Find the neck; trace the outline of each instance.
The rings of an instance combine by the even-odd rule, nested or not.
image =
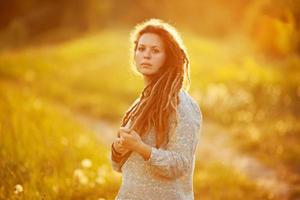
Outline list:
[[[149,83],[150,85],[151,80],[149,76],[144,76],[144,82],[145,88]]]

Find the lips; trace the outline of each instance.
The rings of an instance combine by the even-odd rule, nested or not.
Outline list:
[[[141,63],[142,66],[147,66],[145,67],[149,66],[147,67],[153,66],[149,63]]]

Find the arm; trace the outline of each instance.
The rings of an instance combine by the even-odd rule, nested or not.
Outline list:
[[[155,173],[168,178],[178,178],[186,174],[191,167],[192,167],[192,163],[198,141],[197,135],[200,128],[200,124],[199,115],[192,115],[186,114],[183,118],[179,118],[179,122],[177,128],[176,126],[175,132],[171,137],[168,145],[166,149],[159,149],[150,146],[146,144],[142,144],[137,148],[137,152],[144,158],[145,162],[149,164]]]
[[[115,142],[120,138],[118,138],[112,143],[111,148],[111,154],[110,158],[111,164],[114,170],[118,172],[122,172],[121,169],[122,166],[126,160],[126,158],[130,156],[131,151],[127,149],[125,149],[117,143]]]
[[[138,153],[142,156],[145,161],[148,161],[151,155],[151,150],[152,152],[151,146],[150,146],[143,142],[139,143],[139,144],[135,150]]]
[[[112,143],[111,148],[110,158],[110,162],[112,166],[113,169],[118,172],[122,172],[121,169],[121,168],[123,164],[123,160],[121,159],[121,155],[123,155],[127,154],[126,158],[128,155],[129,157],[130,152],[127,152],[123,154],[118,153],[114,147],[114,143]],[[137,98],[133,103],[129,109],[127,110],[130,110],[140,99],[141,98]],[[127,125],[126,123],[126,126],[127,128],[130,123],[130,120]]]
[[[115,171],[120,172],[121,172],[120,154],[116,152],[113,146],[114,143],[112,143],[111,147],[110,160],[112,167]]]
[[[119,153],[115,151],[113,144],[112,144],[111,148],[110,161],[113,169],[118,172],[122,172],[121,168],[122,168],[123,165],[132,152],[133,151],[125,151],[124,153],[120,154]],[[120,156],[121,155],[123,156]]]

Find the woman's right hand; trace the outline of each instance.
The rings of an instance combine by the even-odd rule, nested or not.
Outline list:
[[[116,138],[113,142],[113,146],[116,151],[122,155],[123,155],[128,152],[130,151],[126,148],[122,146],[122,138]]]

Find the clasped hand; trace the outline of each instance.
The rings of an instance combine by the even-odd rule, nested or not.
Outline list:
[[[140,135],[136,132],[127,128],[123,127],[121,127],[118,131],[120,135],[120,138],[116,138],[114,141],[114,146],[117,152],[121,153],[122,155],[128,152],[129,151],[135,151],[136,149],[142,141]]]

